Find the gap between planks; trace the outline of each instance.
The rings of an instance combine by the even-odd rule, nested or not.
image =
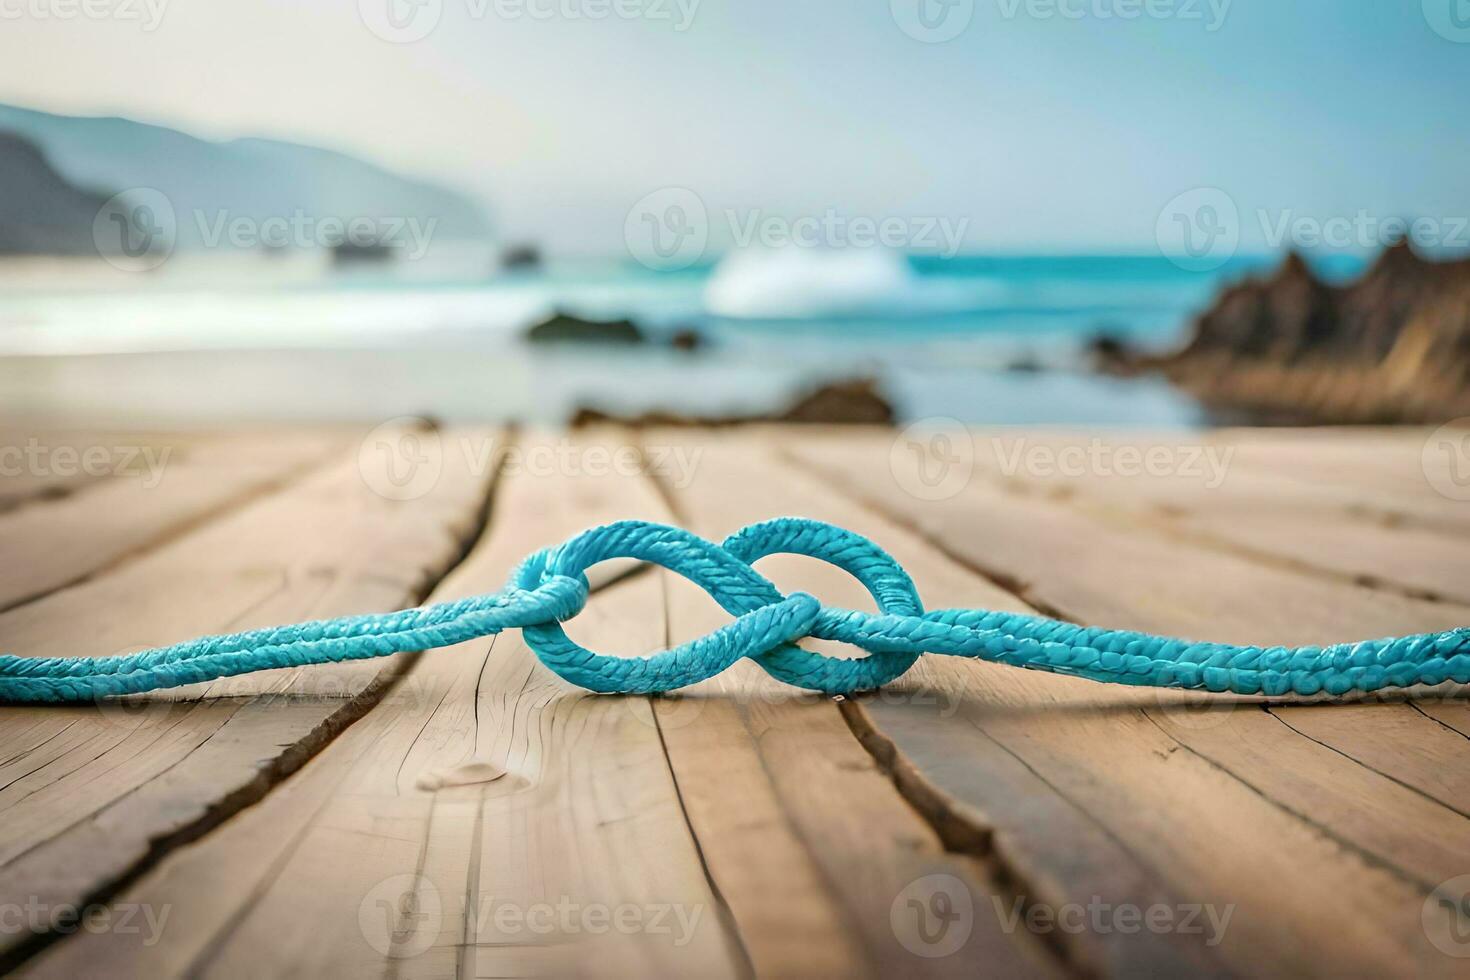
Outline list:
[[[13,707],[5,709],[3,735],[7,767],[21,766],[0,792],[7,820],[0,835],[0,893],[56,904],[104,901],[176,848],[200,836],[264,794],[372,706],[411,657],[267,672],[84,707]],[[27,655],[63,655],[116,641],[125,648],[175,641],[200,633],[410,604],[467,551],[482,529],[493,472],[477,474],[449,460],[432,495],[417,503],[390,502],[371,491],[355,456],[340,455],[336,464],[96,578],[0,616],[0,635]],[[0,936],[0,958],[13,966],[56,938],[54,931]],[[127,610],[105,618],[105,630],[88,630],[88,610]],[[4,800],[8,787],[32,783],[23,796]],[[396,562],[385,573],[376,563],[387,554]],[[280,576],[260,574],[279,564]]]

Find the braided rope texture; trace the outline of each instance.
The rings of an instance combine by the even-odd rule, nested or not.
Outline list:
[[[778,680],[831,695],[876,689],[900,676],[924,653],[966,657],[1114,683],[1272,696],[1343,695],[1442,683],[1470,684],[1470,628],[1321,647],[1261,647],[1190,641],[1072,624],[1042,617],[976,609],[924,610],[913,583],[900,564],[870,540],[837,526],[802,518],[781,518],[745,527],[718,545],[676,527],[629,520],[595,528],[527,558],[502,592],[386,614],[363,615],[208,637],[124,656],[93,658],[0,656],[0,700],[15,702],[74,702],[183,685],[266,669],[369,658],[447,646],[517,628],[544,664],[572,684],[600,693],[657,693],[699,683],[748,656]],[[619,556],[637,559],[675,570],[704,588],[735,619],[710,634],[676,648],[641,657],[606,656],[589,651],[568,638],[561,625],[581,611],[588,598],[587,568]],[[878,613],[830,608],[803,591],[784,595],[751,565],[778,552],[822,559],[851,573],[877,601]],[[795,645],[804,636],[851,643],[870,655],[852,660],[827,657]]]

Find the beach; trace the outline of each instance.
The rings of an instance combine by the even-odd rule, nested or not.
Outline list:
[[[0,413],[86,425],[101,419],[146,426],[283,420],[364,421],[410,415],[464,421],[563,422],[582,406],[622,414],[662,411],[709,416],[770,412],[813,384],[856,377],[874,377],[901,422],[936,417],[972,422],[1188,427],[1210,418],[1193,398],[1159,379],[1118,379],[1096,374],[1086,359],[1087,345],[1103,332],[1145,349],[1167,349],[1183,341],[1190,317],[1209,303],[1218,286],[1265,265],[1266,259],[1244,260],[1220,273],[1190,273],[1161,258],[1049,257],[894,259],[904,265],[902,280],[885,292],[854,297],[796,281],[756,315],[725,315],[710,298],[714,265],[661,275],[630,262],[565,262],[546,269],[473,281],[377,271],[261,287],[238,272],[99,279],[93,288],[49,288],[43,276],[0,297]],[[584,345],[532,346],[523,338],[528,327],[557,309],[596,318],[627,317],[657,339],[679,329],[697,333],[703,343],[692,353],[650,344],[626,349]]]

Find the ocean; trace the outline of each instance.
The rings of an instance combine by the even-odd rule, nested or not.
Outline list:
[[[379,420],[410,414],[456,421],[513,419],[554,425],[582,405],[626,414],[658,409],[693,415],[768,412],[824,379],[875,376],[903,420],[940,417],[975,423],[1187,427],[1208,421],[1199,404],[1162,381],[1103,378],[1086,370],[1085,345],[1102,331],[1147,348],[1165,349],[1184,341],[1190,321],[1228,283],[1274,267],[1275,257],[1238,257],[1213,272],[1188,271],[1159,256],[967,256],[947,258],[801,253],[746,254],[674,273],[650,271],[630,261],[569,261],[481,278],[368,268],[270,282],[254,275],[125,277],[83,290],[35,279],[0,291],[0,414],[82,424],[209,425],[238,421]],[[631,318],[656,340],[688,327],[707,340],[698,352],[676,351],[659,342],[624,349],[526,344],[523,331],[555,309],[593,318]],[[1350,277],[1358,266],[1344,259],[1322,270],[1330,276]]]

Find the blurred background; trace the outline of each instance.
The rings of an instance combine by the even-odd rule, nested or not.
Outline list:
[[[228,422],[374,420],[402,415],[551,422],[600,418],[902,422],[939,416],[970,422],[1188,426],[1227,422],[1439,422],[1470,411],[1470,126],[1470,0],[896,0],[858,5],[820,0],[346,0],[320,5],[281,0],[0,0],[0,415],[63,424],[206,426]]]

